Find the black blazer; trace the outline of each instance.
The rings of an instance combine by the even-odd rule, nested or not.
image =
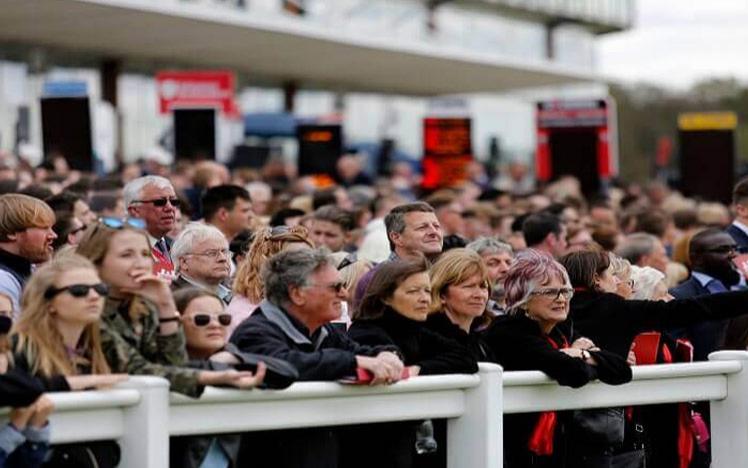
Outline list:
[[[24,407],[30,405],[43,393],[47,390],[41,381],[30,376],[27,373],[11,369],[5,374],[0,374],[0,407],[6,406],[15,407]]]
[[[748,236],[742,230],[732,224],[725,229],[725,230],[735,241],[740,251],[744,252],[748,251]]]
[[[479,362],[495,362],[495,357],[490,347],[484,341],[480,333],[475,332],[467,333],[458,326],[451,322],[445,313],[440,312],[430,314],[426,322],[425,327],[445,337],[453,340],[459,343],[467,349],[475,360]]]
[[[593,291],[581,291],[576,293],[571,301],[571,308],[569,316],[580,335],[590,338],[595,344],[603,349],[613,352],[624,358],[628,355],[629,350],[635,336],[642,332],[655,330],[662,331],[672,328],[687,326],[701,322],[727,319],[748,313],[748,290],[744,291],[720,293],[685,299],[676,299],[669,302],[638,300],[626,300],[616,294]]]
[[[698,322],[685,327],[670,330],[670,334],[676,338],[686,338],[691,342],[694,348],[694,361],[703,361],[707,360],[710,353],[723,347],[729,320],[721,320]],[[669,291],[677,299],[686,299],[710,294],[707,288],[701,285],[697,279],[692,276],[691,278]]]
[[[408,319],[388,307],[381,318],[370,320],[355,320],[348,331],[349,337],[359,343],[372,346],[381,345],[393,345],[399,348],[403,356],[405,366],[417,365],[421,368],[420,375],[446,374],[453,373],[475,373],[478,369],[476,361],[468,350],[458,342],[438,334],[427,328],[424,323]]]

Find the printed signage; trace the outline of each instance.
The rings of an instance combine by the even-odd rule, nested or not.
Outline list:
[[[226,71],[164,71],[156,75],[160,112],[167,113],[178,108],[218,108],[229,114],[233,114],[236,110],[234,99],[235,78],[232,72]]]
[[[471,140],[471,120],[467,118],[424,118],[424,137],[423,178],[422,185],[424,189],[433,190],[444,187],[459,185],[466,179],[466,167],[473,160]]]

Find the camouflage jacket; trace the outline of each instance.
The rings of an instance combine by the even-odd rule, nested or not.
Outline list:
[[[198,371],[187,368],[187,357],[183,331],[166,336],[159,335],[158,310],[154,303],[143,301],[148,312],[140,317],[142,329],[140,334],[136,333],[128,312],[130,303],[110,297],[106,299],[101,325],[102,347],[112,372],[124,372],[135,375],[142,374],[159,376],[169,380],[172,391],[195,397],[199,397],[203,390],[197,379]]]

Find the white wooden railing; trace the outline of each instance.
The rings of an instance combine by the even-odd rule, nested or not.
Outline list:
[[[594,382],[580,389],[561,387],[540,372],[502,372],[500,366],[481,363],[479,374],[418,377],[387,387],[355,387],[319,382],[298,383],[283,391],[242,391],[208,388],[199,400],[168,393],[167,381],[153,377],[133,377],[128,383],[107,391],[52,394],[57,409],[51,419],[53,443],[117,439],[122,447],[122,467],[157,468],[168,466],[168,436],[192,435],[440,418],[448,418],[448,462],[450,467],[499,468],[502,463],[502,414],[687,401],[711,401],[713,468],[748,466],[748,352],[726,351],[711,354],[709,362],[634,367],[634,381],[620,387]]]

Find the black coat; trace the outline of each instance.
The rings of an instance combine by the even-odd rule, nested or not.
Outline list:
[[[313,334],[300,322],[287,313],[282,312],[294,329],[289,332],[267,317],[274,314],[270,311],[265,311],[262,303],[254,313],[240,324],[229,339],[240,351],[276,357],[285,360],[297,368],[300,381],[320,380],[325,381],[336,380],[354,375],[357,367],[356,355],[374,356],[383,351],[398,351],[394,346],[362,346],[329,324],[322,327]]]
[[[615,353],[625,358],[636,335],[642,332],[655,330],[664,331],[670,328],[687,326],[701,322],[727,319],[748,313],[748,290],[744,291],[722,293],[686,299],[676,299],[669,302],[659,301],[626,300],[615,294],[592,291],[582,291],[575,294],[571,301],[571,308],[569,316],[579,334],[592,340],[597,346]]]
[[[567,342],[570,346],[579,336],[572,332],[566,336],[559,327],[555,327],[548,336],[544,334],[537,323],[522,314],[497,317],[484,335],[484,339],[505,371],[536,370],[542,371],[561,385],[578,388],[597,378],[606,383],[617,385],[630,381],[632,377],[631,370],[625,360],[608,351],[594,351],[590,353],[597,362],[596,366],[590,365],[581,359],[570,356],[558,350]],[[559,422],[556,427],[556,440],[554,454],[548,457],[535,457],[526,447],[540,416],[536,413],[527,414],[507,415],[504,419],[504,439],[506,466],[512,468],[531,466],[561,466],[564,454],[560,432],[566,418],[565,414],[559,414]],[[558,348],[554,347],[549,340],[553,341]]]
[[[41,381],[30,376],[27,373],[16,370],[11,370],[4,374],[0,375],[0,407],[8,406],[13,407],[24,407],[29,405],[35,401],[46,389]]]
[[[424,323],[412,320],[388,308],[380,318],[371,320],[355,320],[348,331],[349,336],[358,343],[374,346],[381,345],[393,345],[399,348],[403,356],[404,363],[408,366],[415,365],[420,366],[420,375],[448,374],[453,373],[474,373],[478,370],[476,361],[464,346],[458,342],[443,336],[425,327]]]
[[[477,362],[495,362],[495,357],[490,347],[484,341],[480,333],[475,332],[467,333],[458,326],[451,322],[445,313],[434,313],[428,316],[426,323],[426,328],[452,340],[456,341],[466,348]]]

